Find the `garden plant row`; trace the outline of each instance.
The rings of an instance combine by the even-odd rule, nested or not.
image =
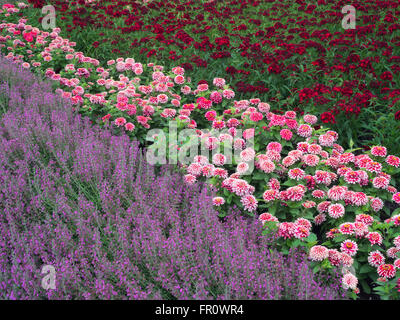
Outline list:
[[[257,97],[235,101],[236,92],[220,77],[194,84],[180,65],[169,69],[154,63],[143,64],[132,58],[119,58],[102,62],[74,50],[75,43],[61,37],[59,27],[47,32],[31,26],[26,18],[18,16],[26,9],[21,3],[18,8],[11,5],[3,6],[0,41],[1,49],[7,59],[52,80],[57,93],[72,102],[72,108],[104,126],[111,126],[117,135],[135,137],[143,146],[163,141],[172,123],[180,130],[187,128],[194,129],[204,149],[212,151],[211,156],[195,156],[189,165],[181,164],[180,169],[185,172],[184,178],[188,186],[205,182],[216,193],[212,201],[221,218],[230,217],[232,208],[237,207],[245,215],[258,218],[262,222],[264,236],[274,238],[272,246],[287,255],[295,248],[306,249],[314,272],[324,273],[342,270],[342,285],[354,299],[361,290],[367,294],[375,293],[385,299],[397,299],[399,294],[400,210],[400,194],[396,188],[400,163],[400,158],[381,145],[372,145],[369,151],[360,148],[346,150],[338,143],[339,135],[336,131],[318,125],[318,117],[310,113],[302,114],[298,111],[272,112],[270,104]],[[235,159],[228,159],[220,150],[225,147],[232,148],[239,154]],[[166,144],[179,150],[188,140],[175,142],[168,140]],[[147,135],[153,129],[159,130],[158,135]]]
[[[314,114],[323,122],[339,133],[339,143],[347,149],[357,145],[367,149],[371,143],[386,145],[390,153],[400,154],[400,145],[397,133],[400,129],[400,46],[399,2],[395,0],[378,1],[374,0],[340,1],[308,0],[271,0],[265,1],[245,0],[187,1],[183,0],[169,1],[94,1],[30,0],[34,7],[40,8],[47,4],[55,6],[57,26],[61,28],[61,36],[77,43],[76,49],[103,61],[124,57],[133,57],[144,63],[152,62],[162,65],[167,69],[177,66],[183,67],[187,76],[191,77],[193,84],[205,79],[210,85],[214,77],[221,77],[231,84],[238,100],[249,99],[255,96],[272,104],[274,112],[283,112],[289,110]],[[341,11],[348,4],[354,8],[356,29],[344,29],[341,22],[347,15]],[[45,16],[39,9],[24,12],[33,26],[39,27]]]

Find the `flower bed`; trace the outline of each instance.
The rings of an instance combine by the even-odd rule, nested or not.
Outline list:
[[[316,277],[308,266],[305,251],[293,249],[289,256],[284,256],[273,249],[273,239],[261,236],[262,225],[256,219],[251,222],[239,216],[236,208],[230,209],[230,218],[224,223],[220,222],[212,205],[210,192],[203,186],[186,187],[180,175],[165,167],[157,169],[147,164],[137,142],[133,142],[125,135],[115,137],[110,130],[93,126],[87,118],[73,113],[70,104],[53,93],[49,85],[39,81],[29,72],[0,57],[0,101],[7,99],[7,109],[0,122],[0,201],[0,232],[2,241],[0,247],[0,299],[279,299],[344,299],[337,277]],[[52,265],[57,272],[55,288],[47,291],[41,287],[41,272],[43,265]]]
[[[180,64],[196,85],[201,79],[211,83],[214,77],[223,77],[231,84],[239,99],[249,99],[258,96],[261,100],[270,102],[274,109],[282,111],[295,110],[316,115],[340,134],[339,143],[348,148],[351,140],[358,145],[381,144],[387,145],[391,153],[400,153],[397,134],[400,129],[399,78],[399,51],[400,27],[398,19],[400,13],[398,1],[386,1],[364,0],[351,2],[356,11],[356,29],[343,30],[341,21],[345,15],[340,11],[344,5],[341,1],[329,1],[321,0],[311,3],[304,1],[210,1],[153,1],[145,5],[131,1],[44,1],[30,0],[40,8],[45,3],[51,3],[56,7],[57,23],[62,29],[62,35],[77,42],[79,51],[85,51],[90,55],[106,60],[133,56],[141,61],[162,64],[167,70]],[[34,16],[31,22],[37,27],[42,16],[37,10],[26,12]]]
[[[272,233],[280,238],[273,243],[285,254],[295,247],[307,248],[314,271],[343,267],[343,285],[354,298],[361,289],[368,294],[374,292],[385,298],[398,298],[400,215],[400,194],[396,188],[399,170],[400,158],[388,152],[384,146],[372,146],[371,151],[363,152],[360,148],[346,150],[338,143],[339,133],[319,126],[315,115],[306,114],[301,117],[293,110],[282,114],[272,112],[269,104],[256,97],[246,100],[233,100],[235,93],[223,78],[216,77],[208,84],[203,82],[191,88],[183,67],[173,67],[170,71],[152,63],[144,65],[130,58],[107,61],[108,68],[101,66],[99,61],[73,50],[75,44],[59,36],[59,28],[48,34],[28,25],[23,18],[17,23],[8,22],[0,25],[3,35],[0,39],[9,59],[27,68],[33,67],[39,73],[58,82],[58,92],[70,100],[81,113],[91,116],[95,122],[101,116],[103,122],[110,122],[114,128],[135,137],[144,144],[157,140],[174,123],[178,129],[196,128],[195,135],[212,155],[195,157],[190,165],[182,164],[188,185],[200,179],[214,186],[217,193],[213,200],[222,217],[229,215],[230,209],[235,205],[254,217],[258,217],[264,224],[264,234]],[[240,155],[229,162],[219,149],[226,146],[237,151]],[[167,146],[180,149],[181,144],[168,139]],[[152,128],[161,130],[156,137],[147,135]]]

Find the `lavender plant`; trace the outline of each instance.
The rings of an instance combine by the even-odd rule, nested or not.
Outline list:
[[[138,143],[125,135],[115,136],[109,128],[100,128],[74,112],[71,105],[52,92],[49,85],[36,80],[30,73],[0,58],[0,97],[5,111],[0,122],[0,299],[340,299],[344,297],[339,285],[339,277],[315,276],[308,266],[305,253],[296,249],[285,257],[273,248],[273,239],[261,236],[262,227],[259,221],[242,217],[234,206],[224,222],[220,221],[212,204],[213,191],[201,184],[189,186],[183,183],[183,177],[165,165],[156,175],[155,168],[147,164]],[[45,264],[55,268],[55,289],[43,289],[41,270]]]

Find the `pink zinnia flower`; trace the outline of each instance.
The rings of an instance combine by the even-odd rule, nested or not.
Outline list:
[[[234,140],[234,149],[236,150],[240,150],[244,148],[246,144],[245,140],[244,140],[240,138]]]
[[[322,190],[317,189],[319,190],[314,190],[312,193],[312,195],[314,198],[321,199],[325,197],[326,195],[324,191]]]
[[[225,155],[221,154],[215,154],[212,159],[212,160],[215,165],[222,166],[225,164],[226,160],[226,159]]]
[[[304,178],[305,174],[305,173],[302,169],[298,168],[293,168],[295,169],[291,169],[288,171],[288,175],[290,179],[300,180]]]
[[[320,203],[317,206],[317,208],[318,212],[322,213],[327,212],[329,207],[331,203],[330,201],[324,201]]]
[[[322,213],[319,214],[314,217],[314,223],[317,225],[321,225],[325,220],[326,222],[326,215]]]
[[[293,135],[292,131],[288,129],[282,129],[280,132],[280,134],[281,138],[287,141],[291,140],[291,139]]]
[[[372,216],[365,214],[360,214],[356,216],[355,221],[358,222],[362,222],[366,224],[367,225],[372,225],[373,221],[374,223],[374,218]]]
[[[325,247],[320,245],[316,245],[316,246],[311,247],[309,254],[309,258],[314,261],[322,261],[325,259],[329,257],[329,252],[328,248]]]
[[[377,232],[371,232],[367,235],[367,239],[370,241],[371,245],[371,246],[376,244],[377,245],[381,245],[383,240],[382,236]]]
[[[354,224],[347,222],[342,224],[339,227],[339,229],[342,234],[346,234],[350,235],[354,233],[355,229]]]
[[[268,183],[268,187],[272,189],[279,190],[280,188],[280,184],[279,180],[278,180],[275,178],[271,178]]]
[[[241,198],[241,202],[244,207],[244,209],[251,212],[256,210],[258,205],[258,201],[256,199],[253,195],[246,195]]]
[[[248,162],[253,160],[255,156],[255,152],[253,148],[247,148],[241,152],[240,155],[240,159],[245,162]]]
[[[368,258],[368,263],[373,267],[378,267],[383,264],[385,263],[385,257],[380,252],[376,250],[369,253]]]
[[[353,256],[357,253],[358,249],[358,247],[357,243],[351,240],[347,240],[343,241],[340,248],[342,252],[343,252],[351,256]]]
[[[270,221],[278,222],[278,219],[276,217],[269,213],[262,213],[259,217],[259,219],[262,223],[264,226],[265,222]]]
[[[228,177],[228,173],[227,170],[226,170],[222,168],[215,168],[213,174],[213,176],[223,178],[221,179],[226,179]]]
[[[249,117],[251,121],[258,122],[262,120],[263,118],[263,114],[259,112],[253,112],[249,115],[251,116]]]
[[[306,124],[301,124],[297,129],[297,133],[299,136],[304,137],[306,138],[311,136],[312,132],[312,127]]]
[[[286,156],[286,157],[282,159],[282,164],[283,166],[288,167],[292,165],[296,162],[296,159],[295,158],[290,156]]]
[[[399,236],[395,237],[393,241],[394,244],[396,248],[400,250],[400,234]]]
[[[393,278],[396,274],[396,268],[391,264],[381,264],[377,269],[377,273],[378,273],[380,277],[389,278],[387,279]]]
[[[371,154],[378,157],[385,157],[387,153],[387,151],[386,147],[380,146],[375,146],[371,148]]]
[[[389,179],[386,178],[382,176],[378,176],[374,178],[372,182],[374,188],[379,189],[387,189],[387,188],[389,184]]]
[[[237,173],[240,173],[238,174],[242,175],[247,172],[248,168],[249,170],[249,166],[246,162],[242,162],[238,164],[236,169]]]
[[[214,197],[212,201],[213,201],[213,205],[216,206],[220,206],[224,204],[225,202],[224,198],[220,197]]]
[[[240,179],[236,179],[232,182],[231,186],[232,190],[235,194],[239,196],[243,196],[248,194],[250,190],[250,186],[247,182],[247,181]]]
[[[135,129],[135,125],[133,123],[129,122],[125,124],[125,129],[128,131],[133,131]]]
[[[367,195],[365,193],[361,192],[354,192],[351,199],[352,203],[357,206],[363,206],[367,204],[369,200]]]
[[[223,94],[222,92],[224,98],[228,99],[232,99],[235,95],[234,91],[227,89],[229,90],[223,90]]]
[[[275,166],[275,165],[272,161],[268,160],[263,160],[265,161],[261,161],[259,165],[259,169],[266,173],[270,173],[274,171],[276,167]]]
[[[303,160],[306,165],[309,166],[313,167],[317,165],[319,162],[319,157],[316,155],[312,154],[308,154],[304,156],[303,155]]]
[[[247,140],[253,138],[255,133],[255,129],[253,128],[248,128],[250,129],[246,129],[243,133],[243,138]]]
[[[303,119],[304,119],[305,122],[311,124],[315,124],[318,120],[318,119],[315,115],[311,115],[307,114],[309,115],[304,115]]]
[[[392,200],[398,204],[400,204],[400,192],[398,192],[394,194],[393,193]]]
[[[268,113],[270,109],[270,105],[268,103],[260,102],[257,107],[260,112],[264,113]]]
[[[334,266],[340,266],[341,262],[341,253],[335,249],[330,249],[329,252],[329,256],[328,258],[330,263]]]
[[[328,212],[329,216],[335,219],[341,218],[345,213],[345,209],[343,205],[338,203],[334,204],[329,205],[328,210]]]
[[[188,174],[184,176],[185,182],[189,184],[194,184],[196,181],[196,177],[190,174]]]
[[[210,99],[213,103],[218,104],[222,102],[222,98],[223,98],[220,92],[216,91],[213,91],[210,95]]]
[[[400,158],[392,155],[388,155],[390,156],[387,156],[386,160],[385,160],[387,164],[388,164],[397,168],[398,167],[400,166]]]
[[[387,252],[386,252],[389,257],[394,259],[397,258],[397,253],[400,252],[400,249],[399,249],[395,247],[392,247],[388,249]]]
[[[299,224],[296,224],[293,230],[294,237],[298,239],[300,239],[307,238],[310,234],[310,229],[309,229],[303,225]]]
[[[118,117],[120,118],[116,118],[115,121],[115,125],[120,126],[124,125],[126,123],[126,119],[122,117]]]
[[[374,211],[377,212],[383,208],[384,204],[384,202],[379,198],[374,198],[372,199],[371,200],[371,206]]]
[[[225,122],[222,120],[214,120],[212,124],[212,127],[215,129],[221,129],[225,128]]]
[[[342,285],[345,290],[350,289],[354,290],[356,289],[358,284],[358,280],[354,275],[350,273],[347,273],[343,276],[342,281]]]
[[[282,151],[282,145],[278,142],[272,142],[268,143],[268,144],[266,148],[266,150],[271,151],[275,151],[279,153]]]
[[[270,190],[266,190],[263,194],[263,199],[267,202],[273,201],[279,198],[279,194],[278,190],[274,189],[268,189]]]
[[[202,165],[198,163],[191,163],[187,168],[187,172],[191,174],[192,175],[197,176],[201,175],[202,171]]]
[[[221,88],[225,85],[225,79],[221,78],[214,78],[213,80],[213,84],[218,87]]]
[[[340,258],[343,265],[349,267],[353,265],[354,261],[354,259],[348,254],[344,252],[342,252]]]
[[[211,164],[206,164],[208,165],[204,165],[202,169],[202,175],[208,178],[212,176],[213,176],[214,168],[215,167]]]

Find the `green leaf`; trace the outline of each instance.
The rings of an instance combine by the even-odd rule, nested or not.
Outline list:
[[[371,265],[366,264],[361,267],[359,272],[362,274],[363,273],[369,273],[375,270],[375,269],[370,266]]]
[[[360,280],[360,283],[362,287],[365,292],[365,293],[370,294],[371,294],[371,289],[366,281],[367,280]]]
[[[317,236],[313,233],[312,233],[306,238],[307,242],[315,242],[317,240]]]

